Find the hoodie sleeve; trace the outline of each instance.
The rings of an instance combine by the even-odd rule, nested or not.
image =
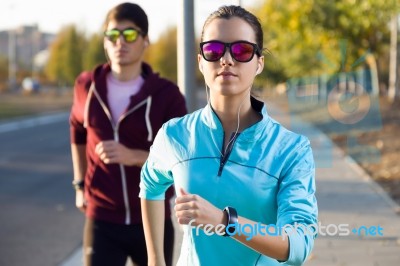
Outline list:
[[[75,81],[74,89],[73,102],[70,114],[70,120],[69,118],[70,126],[70,142],[74,144],[86,144],[86,139],[87,135],[86,128],[83,126],[84,122],[84,112],[88,89],[86,88],[90,86],[90,80],[91,74],[88,72],[83,72]]]
[[[151,145],[149,156],[142,168],[141,173],[140,192],[138,197],[143,198],[150,200],[165,200],[165,191],[173,184],[173,179],[171,171],[172,165],[171,158],[173,157],[171,154],[171,149],[167,149],[167,140],[165,130],[166,125],[164,125],[158,132],[152,146]]]
[[[285,263],[291,265],[302,265],[310,254],[314,244],[314,239],[317,233],[316,227],[318,210],[315,195],[315,168],[314,161],[309,141],[305,137],[301,137],[297,147],[294,147],[294,151],[289,161],[291,162],[283,171],[283,176],[281,176],[280,185],[278,193],[278,217],[277,226],[283,229],[289,240],[289,255],[288,259]]]

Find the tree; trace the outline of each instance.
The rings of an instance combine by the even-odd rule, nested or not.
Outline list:
[[[7,86],[8,74],[8,60],[6,57],[0,56],[0,92],[4,90]]]
[[[314,4],[312,0],[299,1],[293,0],[283,1],[271,0],[265,2],[264,6],[255,12],[261,19],[262,26],[265,32],[264,45],[271,53],[265,55],[265,66],[266,70],[263,72],[263,76],[277,83],[287,80],[290,77],[295,77],[315,74],[321,67],[321,61],[317,60],[317,55],[321,48],[320,43],[324,41],[321,27],[315,25],[311,26],[310,16],[313,11]]]
[[[83,69],[86,70],[92,70],[95,66],[103,63],[107,61],[105,54],[105,52],[103,46],[103,36],[98,34],[93,34],[89,39],[85,50],[83,56]]]
[[[151,64],[154,70],[155,71],[160,73],[160,75],[177,83],[177,27],[172,27],[167,29],[165,33],[160,36],[158,40],[150,45],[147,51],[144,59]]]
[[[268,0],[255,12],[261,19],[265,35],[265,45],[274,54],[272,61],[270,56],[266,56],[266,73],[274,73],[274,76],[266,77],[278,82],[293,77],[316,75],[323,73],[328,74],[352,70],[364,62],[363,58],[369,53],[378,57],[387,50],[386,42],[389,38],[388,23],[391,17],[399,8],[397,0],[343,0],[339,1],[311,0],[298,1],[294,0],[281,1],[277,0]]]
[[[82,33],[79,33],[74,25],[70,25],[63,28],[59,33],[50,48],[50,54],[48,63],[46,67],[45,71],[50,81],[61,83],[63,85],[72,85],[74,82],[76,77],[82,70],[82,53],[85,42],[85,39]]]

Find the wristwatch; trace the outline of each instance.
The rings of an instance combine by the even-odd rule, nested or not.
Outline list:
[[[236,226],[238,222],[238,217],[236,209],[232,207],[228,206],[226,207],[225,207],[223,211],[227,218],[227,221],[225,225],[225,234],[222,236],[226,236],[229,237],[235,234],[236,230]]]
[[[84,188],[84,180],[73,180],[72,183],[73,188],[76,190],[83,190]]]

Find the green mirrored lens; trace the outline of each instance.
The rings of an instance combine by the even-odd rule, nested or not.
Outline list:
[[[122,33],[126,42],[133,42],[137,39],[138,35],[138,31],[137,31],[133,29],[127,29],[122,32]]]
[[[112,42],[116,42],[121,34],[123,35],[125,42],[126,42],[130,43],[135,41],[137,38],[139,34],[139,31],[135,29],[127,29],[123,30],[113,29],[111,30],[109,30],[104,33],[107,39],[111,41]]]
[[[120,36],[120,32],[117,30],[110,30],[105,32],[105,36],[112,42],[116,42],[116,41],[119,37]]]

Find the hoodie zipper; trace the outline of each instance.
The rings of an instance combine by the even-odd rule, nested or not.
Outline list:
[[[93,91],[100,104],[102,108],[106,114],[110,122],[113,129],[114,142],[115,141],[119,143],[119,135],[118,133],[120,122],[125,118],[143,105],[150,100],[146,99],[136,105],[130,109],[120,117],[116,124],[114,125],[111,114],[107,107],[96,90],[97,89],[93,88]],[[126,173],[123,164],[119,164],[121,174],[121,178],[123,191],[123,196],[126,216],[125,217],[125,224],[127,225],[131,224],[130,213],[130,208],[126,179]]]
[[[226,153],[224,147],[224,142],[223,140],[222,147],[222,152],[220,159],[220,163],[218,173],[219,178],[222,174],[223,169],[233,149],[234,144],[238,136],[238,134],[237,134],[233,136],[233,139],[231,138],[226,150]],[[225,138],[225,134],[224,132],[223,139],[224,140]]]

